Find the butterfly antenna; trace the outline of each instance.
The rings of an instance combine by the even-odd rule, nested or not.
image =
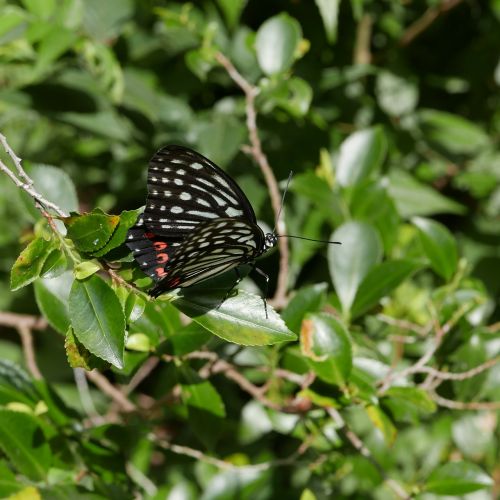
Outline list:
[[[273,231],[274,234],[277,234],[276,229],[283,209],[285,197],[287,193],[291,179],[293,175],[293,171],[290,171],[286,184],[282,197],[281,204],[276,218],[275,225]]]
[[[277,235],[277,237],[283,237],[294,238],[304,240],[321,243],[334,244],[341,244],[341,242],[335,241],[325,240],[321,240],[304,237],[300,236],[290,235]]]

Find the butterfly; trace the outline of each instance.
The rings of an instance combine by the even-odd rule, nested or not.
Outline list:
[[[277,244],[278,237],[275,232],[265,234],[257,224],[255,213],[249,201],[241,189],[231,177],[211,161],[195,151],[183,146],[169,145],[159,150],[149,162],[147,185],[148,192],[145,209],[128,233],[126,243],[142,270],[156,282],[148,292],[153,298],[177,288],[188,287],[232,269],[236,270],[239,283],[240,278],[237,267],[254,261]]]

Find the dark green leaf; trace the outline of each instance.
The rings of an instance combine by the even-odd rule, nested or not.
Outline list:
[[[56,248],[50,253],[45,261],[40,273],[40,277],[48,279],[57,277],[64,273],[68,266],[67,258],[65,253],[61,249]]]
[[[67,235],[73,242],[78,250],[87,253],[91,253],[96,252],[104,247],[110,240],[120,220],[119,216],[112,216],[100,213],[91,213],[89,214],[81,215],[65,218],[64,222],[68,230]]]
[[[77,339],[93,354],[109,362],[118,368],[123,367],[123,359],[125,328],[125,320],[122,308],[113,290],[98,276],[94,275],[83,281],[75,280],[71,289],[69,300],[69,308],[72,326]]]
[[[292,298],[283,312],[281,316],[291,331],[298,332],[303,318],[305,314],[318,311],[325,300],[326,297],[327,283],[318,283],[318,284],[305,287],[299,290]]]
[[[247,0],[216,0],[224,14],[224,16],[229,27],[234,28],[238,21],[242,11],[247,3]]]
[[[181,382],[182,397],[185,404],[204,410],[214,415],[222,418],[225,417],[225,406],[219,394],[212,384],[209,381],[200,379],[195,372],[186,370],[184,370],[183,373],[185,381]]]
[[[395,260],[381,263],[372,268],[362,282],[357,291],[351,311],[352,318],[359,316],[378,303],[383,297],[388,295],[398,286],[422,266],[421,262],[406,260]]]
[[[28,414],[4,409],[0,409],[0,447],[14,465],[17,470],[31,479],[37,481],[45,479],[52,462],[52,454],[43,430],[36,418]]]
[[[391,387],[384,395],[383,404],[389,408],[395,420],[399,422],[405,422],[417,424],[419,416],[424,415],[428,415],[436,411],[436,405],[427,392],[421,389],[414,387]]]
[[[441,224],[433,220],[416,217],[411,220],[419,230],[419,234],[421,243],[434,271],[448,281],[450,280],[456,271],[458,262],[456,241],[447,228]]]

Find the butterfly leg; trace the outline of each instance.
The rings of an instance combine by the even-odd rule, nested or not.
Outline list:
[[[267,303],[266,298],[268,293],[269,277],[266,273],[254,265],[252,270],[255,270],[258,274],[264,278],[265,282],[265,288],[263,297],[266,319],[268,319]]]
[[[223,304],[237,285],[241,282],[242,278],[241,274],[239,272],[237,266],[234,270],[236,274],[236,279],[232,286],[228,289],[224,296],[224,297],[220,303],[218,304],[217,309]]]

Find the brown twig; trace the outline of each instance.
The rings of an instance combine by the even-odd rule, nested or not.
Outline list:
[[[46,329],[48,325],[46,320],[42,317],[29,315],[21,314],[10,312],[0,312],[0,325],[13,328],[18,328],[21,326],[25,327],[31,330],[42,330]]]
[[[370,64],[372,60],[371,49],[371,37],[373,22],[373,17],[369,14],[364,14],[358,24],[357,28],[353,59],[355,64]]]
[[[500,362],[500,357],[496,357],[489,360],[484,363],[466,371],[457,373],[448,372],[444,372],[440,371],[428,366],[424,366],[419,369],[419,373],[428,373],[433,377],[442,380],[449,380],[462,381],[473,377],[492,367]]]
[[[244,150],[249,152],[259,166],[261,170],[268,188],[275,217],[277,230],[280,235],[285,234],[285,229],[284,222],[279,219],[281,204],[281,197],[277,181],[269,164],[267,157],[263,151],[257,127],[257,113],[255,103],[255,99],[258,93],[258,89],[247,81],[239,72],[228,58],[218,51],[215,57],[218,62],[223,66],[233,81],[238,85],[245,95],[246,101],[246,123],[249,134],[250,146]],[[278,244],[280,252],[280,261],[278,278],[276,291],[272,301],[276,308],[283,307],[286,303],[288,276],[289,259],[288,240],[286,236],[280,236]]]
[[[86,373],[87,378],[93,382],[102,392],[110,397],[118,406],[122,411],[127,412],[131,412],[136,410],[137,408],[122,392],[111,384],[108,379],[96,370],[91,371]]]
[[[41,373],[36,362],[36,358],[34,352],[33,338],[32,333],[30,329],[24,325],[20,325],[16,328],[20,336],[22,344],[27,367],[34,379],[39,380],[43,378]]]
[[[21,164],[21,160],[14,152],[9,145],[5,136],[0,133],[0,142],[11,159],[17,170],[18,174],[22,179],[18,178],[11,169],[9,169],[0,159],[0,170],[4,172],[14,183],[18,187],[23,190],[35,200],[37,206],[43,215],[44,211],[43,207],[51,209],[60,216],[64,216],[66,215],[57,205],[43,197],[33,186],[33,181],[26,173]]]
[[[406,46],[410,44],[427,29],[442,15],[448,12],[459,5],[464,0],[443,0],[438,6],[434,5],[428,8],[421,17],[408,27],[402,36],[399,42],[400,46]]]
[[[434,392],[431,392],[430,394],[433,400],[440,406],[456,410],[500,410],[500,401],[486,402],[462,402],[448,399],[441,396]]]

